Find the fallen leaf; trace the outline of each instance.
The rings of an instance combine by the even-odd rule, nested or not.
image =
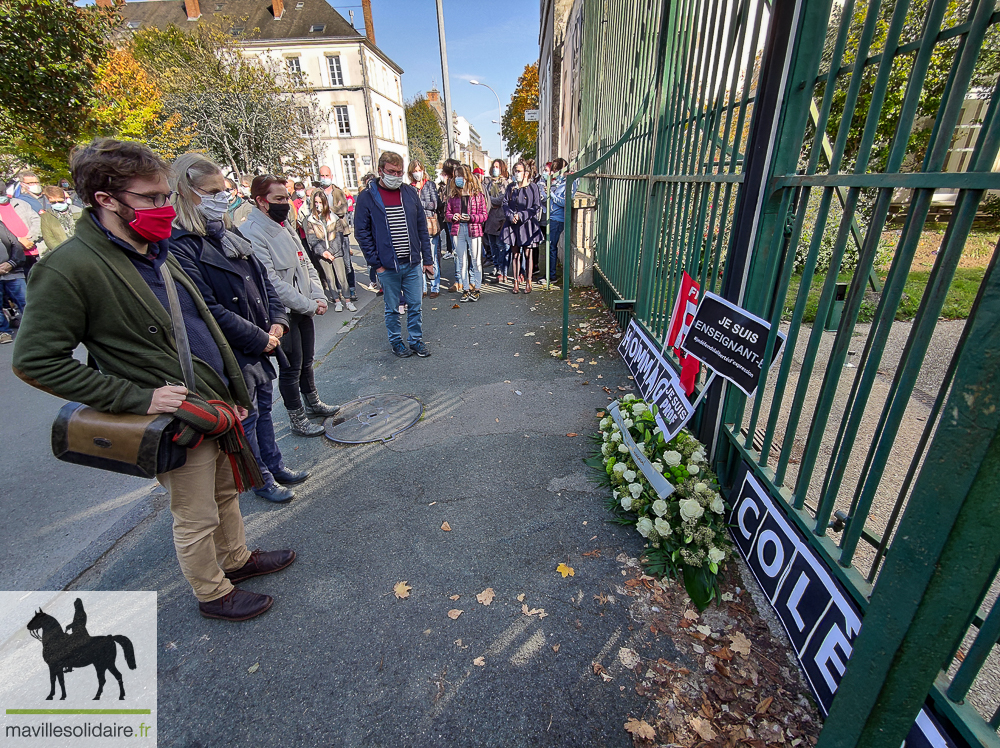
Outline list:
[[[556,568],[557,572],[561,573],[563,578],[575,575],[575,570],[563,563],[560,563]]]
[[[639,738],[652,741],[656,739],[656,733],[653,727],[643,720],[638,720],[630,717],[624,726],[625,731]]]
[[[504,383],[511,383],[511,380],[504,380]]]
[[[634,668],[641,660],[640,656],[632,649],[623,647],[619,650],[618,657],[619,659],[626,668],[630,670]]]
[[[519,357],[520,354],[515,352],[514,357]]]
[[[771,705],[773,701],[773,697],[767,697],[758,704],[755,711],[759,714],[765,714]]]
[[[716,733],[714,731],[710,722],[694,716],[690,721],[691,726],[704,741],[711,741],[716,737]]]
[[[248,670],[248,673],[252,674],[259,670],[260,665],[258,663],[253,664]]]
[[[396,598],[401,599],[409,598],[411,588],[406,581],[400,581],[393,587],[393,591]]]
[[[529,332],[524,334],[524,337],[531,337],[535,336],[535,333],[533,332]]]
[[[525,595],[523,592],[516,597],[517,601],[522,602],[524,601]]]
[[[552,646],[552,648],[553,652],[558,653],[561,645],[560,644],[556,644]]]
[[[572,433],[567,433],[566,436],[572,438],[578,436],[578,434],[576,433],[570,432]]]
[[[499,422],[499,418],[496,418],[495,420],[498,424]]]
[[[592,662],[592,669],[595,675],[598,675],[604,672],[604,667],[598,662]]]
[[[580,350],[581,348],[581,346],[577,345],[573,347],[572,350]]]
[[[435,501],[430,503],[429,502],[428,506],[432,506],[436,504],[437,502]]]
[[[692,610],[686,610],[684,614],[684,618],[693,621],[699,619],[699,614]]]
[[[456,594],[449,597],[450,600],[457,601],[460,597],[460,595]]]
[[[529,609],[526,604],[522,604],[522,613],[527,616],[539,615],[539,618],[543,618],[548,615],[542,608]]]
[[[477,600],[485,606],[489,606],[493,600],[495,596],[494,590],[491,588],[486,588],[484,591],[476,595]]]
[[[484,657],[480,657],[476,658],[473,660],[473,664],[482,667],[486,665]]]
[[[441,530],[442,530],[446,532],[450,532],[452,528],[451,528],[450,524],[446,521],[441,525]]]
[[[449,610],[447,614],[450,619],[455,620],[465,611],[457,609]]]
[[[452,308],[454,309],[458,309],[461,308],[459,304],[454,304]]]
[[[735,652],[741,654],[744,658],[748,657],[751,649],[751,643],[741,632],[737,631],[730,635],[731,645],[731,649]]]
[[[432,631],[431,629],[427,629],[423,631],[424,635],[429,635],[433,632]]]
[[[514,325],[514,322],[507,322],[508,327],[509,326]]]
[[[710,627],[705,625],[698,625],[695,629],[706,637],[711,636],[712,632]]]
[[[579,358],[575,359],[577,363],[581,363],[585,361],[585,358]]]

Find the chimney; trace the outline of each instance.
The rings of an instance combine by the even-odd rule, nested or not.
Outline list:
[[[201,16],[199,0],[185,0],[185,5],[188,21],[197,21]]]
[[[110,9],[114,7],[114,0],[96,0],[96,6],[103,8]]]
[[[376,45],[371,5],[371,0],[362,0],[362,4],[366,34],[367,39],[370,41],[372,45]]]
[[[273,0],[272,5],[272,9],[273,15],[275,20],[281,20],[284,10],[284,0]]]

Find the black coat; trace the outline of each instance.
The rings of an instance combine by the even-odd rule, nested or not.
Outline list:
[[[272,324],[288,325],[285,309],[259,260],[252,253],[245,259],[230,259],[212,239],[175,228],[168,246],[185,271],[199,288],[209,309],[232,347],[241,367],[266,361],[265,349],[269,341],[269,331]],[[248,295],[244,273],[248,273],[257,293]]]

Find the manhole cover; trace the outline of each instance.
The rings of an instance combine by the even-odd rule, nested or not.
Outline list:
[[[377,394],[368,396],[343,404],[337,415],[327,419],[325,423],[326,437],[335,442],[347,444],[359,444],[380,441],[388,441],[417,422],[421,417],[423,409],[422,405],[416,398],[394,394]]]

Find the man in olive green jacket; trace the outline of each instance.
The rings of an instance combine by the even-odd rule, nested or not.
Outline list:
[[[43,257],[32,272],[27,305],[15,346],[13,368],[21,379],[56,396],[84,403],[102,412],[144,414],[176,412],[187,395],[185,387],[171,384],[183,380],[160,268],[164,263],[175,281],[192,354],[197,392],[204,399],[225,401],[243,418],[251,401],[237,360],[197,288],[166,248],[173,212],[169,202],[168,167],[143,144],[100,139],[74,152],[72,160],[74,183],[89,206],[79,220],[75,236]],[[287,567],[295,558],[294,551],[248,552],[233,472],[227,456],[215,442],[207,439],[188,451],[185,465],[157,476],[170,493],[175,548],[182,571],[197,597],[202,616],[243,621],[267,611],[274,599],[234,587],[234,582]],[[98,366],[97,370],[78,362],[71,354],[82,342]]]

